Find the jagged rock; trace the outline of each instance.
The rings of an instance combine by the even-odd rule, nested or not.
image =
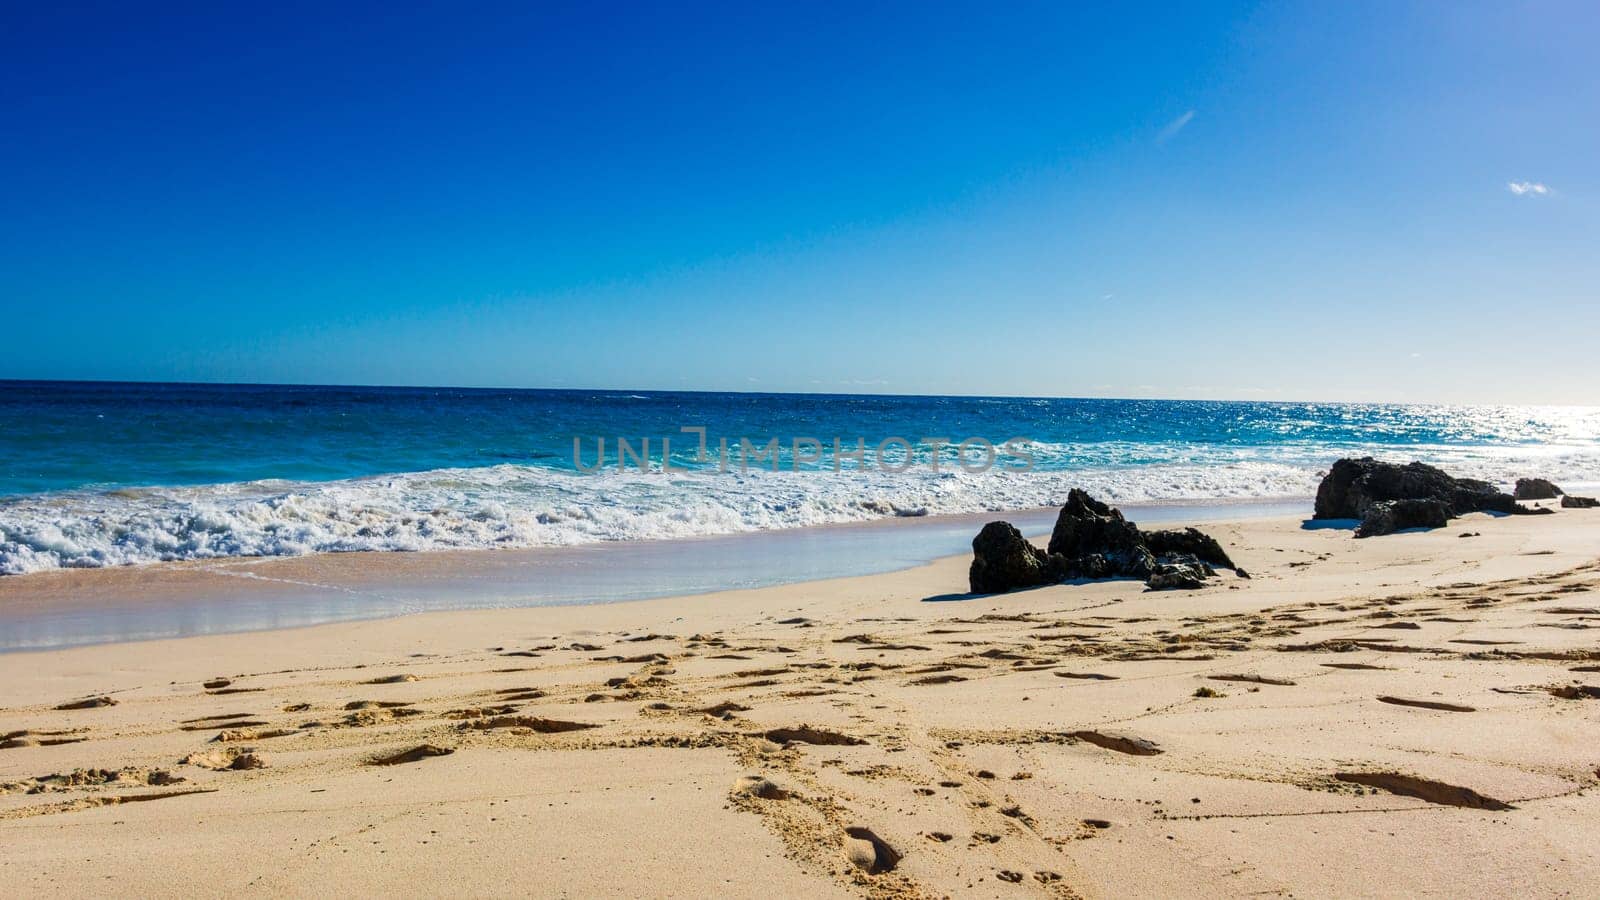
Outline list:
[[[1371,506],[1384,501],[1435,499],[1444,502],[1453,517],[1477,511],[1515,513],[1519,510],[1513,497],[1480,480],[1453,477],[1439,469],[1419,462],[1403,465],[1367,458],[1341,459],[1334,464],[1318,488],[1314,518],[1365,518]]]
[[[1146,582],[1147,586],[1150,590],[1185,589],[1198,589],[1204,586],[1204,580],[1216,574],[1210,566],[1195,557],[1190,557],[1167,563],[1158,563]]]
[[[970,590],[974,593],[1000,593],[1019,588],[1036,586],[1061,581],[1062,574],[1046,553],[1027,541],[1017,529],[1007,522],[997,521],[986,524],[972,542],[974,558],[969,571]]]
[[[1438,527],[1450,518],[1472,512],[1495,512],[1509,514],[1545,513],[1551,510],[1521,507],[1511,495],[1500,491],[1486,481],[1453,477],[1439,469],[1417,462],[1403,465],[1366,458],[1337,460],[1319,485],[1314,512],[1315,519],[1353,518],[1363,520],[1356,533],[1358,537],[1386,534],[1406,527]],[[1415,501],[1429,501],[1433,504],[1416,505]],[[1438,517],[1442,508],[1444,521]]]
[[[1157,557],[1180,554],[1188,554],[1214,566],[1238,570],[1216,539],[1192,527],[1179,530],[1163,530],[1144,533],[1146,548]]]
[[[1555,499],[1565,494],[1561,489],[1548,480],[1540,478],[1521,478],[1516,481],[1513,495],[1516,500],[1542,500]]]
[[[1098,554],[1088,554],[1069,561],[1058,555],[1053,557],[1064,571],[1070,572],[1071,577],[1095,580],[1118,577],[1122,574],[1105,556]]]
[[[1449,509],[1444,502],[1437,499],[1407,499],[1383,501],[1372,505],[1355,532],[1356,538],[1388,534],[1410,528],[1434,528],[1446,526],[1450,517]]]
[[[1560,504],[1562,508],[1569,508],[1576,509],[1600,507],[1600,501],[1595,498],[1567,495],[1563,495]]]
[[[1049,556],[1060,555],[1069,561],[1069,568],[1082,572],[1082,577],[1107,577],[1095,571],[1103,568],[1112,574],[1146,578],[1156,564],[1142,534],[1135,524],[1127,521],[1119,511],[1095,499],[1080,489],[1072,489],[1054,527],[1048,547]],[[1103,562],[1088,559],[1100,556]]]
[[[989,522],[973,541],[974,558],[968,577],[973,593],[997,593],[1016,588],[1055,583],[1067,578],[1099,579],[1129,577],[1144,579],[1152,589],[1201,587],[1204,579],[1216,575],[1213,565],[1235,569],[1241,578],[1249,576],[1237,568],[1217,541],[1194,528],[1145,533],[1116,510],[1080,490],[1073,489],[1059,516],[1046,552],[1034,547],[1006,522]]]

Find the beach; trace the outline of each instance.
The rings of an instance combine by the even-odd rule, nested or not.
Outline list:
[[[1346,4],[707,6],[328,7],[36,5],[7,23],[7,212],[0,227],[0,781],[0,897],[653,898],[1600,897],[1600,356],[1549,339],[1598,330],[1600,19],[1591,3],[1538,5]],[[1501,331],[1545,338],[1523,353]]]
[[[1581,894],[1600,890],[1600,870],[1586,833],[1597,814],[1596,701],[1600,510],[1562,510],[1554,516],[1463,516],[1442,529],[1356,540],[1345,527],[1308,528],[1301,514],[1205,524],[1251,578],[1225,571],[1201,590],[1149,592],[1136,580],[1062,584],[993,596],[966,595],[968,553],[893,572],[607,604],[437,611],[379,619],[0,655],[0,885],[10,894],[423,894],[575,896],[973,896]],[[356,558],[422,578],[435,554],[361,554],[282,560],[307,580]],[[91,572],[160,601],[183,566]]]

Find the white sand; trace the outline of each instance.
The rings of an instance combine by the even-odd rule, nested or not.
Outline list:
[[[1059,587],[946,603],[923,598],[964,590],[966,557],[885,575],[627,604],[425,614],[392,620],[0,656],[0,894],[183,894],[874,896],[1513,894],[1527,896],[1600,894],[1600,858],[1594,854],[1600,699],[1562,699],[1549,686],[1599,684],[1600,644],[1599,511],[1564,511],[1557,516],[1499,519],[1471,515],[1442,530],[1364,540],[1275,518],[1206,526],[1255,577],[1223,576],[1203,591],[1146,593],[1134,582]],[[1338,773],[1422,778],[1413,796],[1338,780]],[[248,748],[266,767],[215,772],[186,758],[222,763]],[[426,745],[452,751],[386,767],[367,763]],[[767,777],[783,794],[746,797],[737,787],[743,775]],[[1118,737],[1153,742],[1159,754],[1119,753]],[[116,704],[61,711],[56,705],[95,696]],[[1379,696],[1468,708],[1460,712],[1379,701]],[[158,568],[137,576],[155,598],[164,584]],[[830,735],[865,741],[854,746],[792,742]],[[847,834],[866,827],[894,853]],[[1215,680],[1236,674],[1289,683]],[[556,733],[554,722],[597,726]]]

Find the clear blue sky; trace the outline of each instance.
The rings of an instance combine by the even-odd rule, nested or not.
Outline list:
[[[0,35],[0,377],[1058,395],[1600,403],[1600,9],[1592,3],[1207,3],[1088,11],[1062,4],[736,4],[692,7],[352,4],[10,6]]]

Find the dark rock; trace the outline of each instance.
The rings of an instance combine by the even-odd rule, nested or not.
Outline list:
[[[1446,526],[1450,517],[1449,509],[1443,501],[1436,499],[1407,499],[1383,501],[1369,507],[1367,514],[1354,533],[1357,538],[1388,534],[1410,528],[1434,528]]]
[[[1016,528],[1007,522],[997,521],[986,524],[972,542],[974,558],[969,571],[970,590],[974,593],[1001,593],[1018,588],[1029,587],[1060,581],[1063,576],[1058,566],[1053,565],[1047,554],[1026,540]]]
[[[1144,533],[1146,548],[1157,557],[1181,554],[1190,555],[1214,566],[1238,570],[1219,543],[1213,538],[1194,528],[1190,527],[1180,530],[1166,530]]]
[[[1093,555],[1101,556],[1117,574],[1145,577],[1153,569],[1154,561],[1138,527],[1125,519],[1119,511],[1095,499],[1080,489],[1071,489],[1067,502],[1059,514],[1048,545],[1048,553],[1074,560]]]
[[[1540,478],[1523,478],[1516,481],[1513,495],[1516,500],[1543,500],[1554,499],[1561,496],[1565,493],[1550,481]]]
[[[1145,533],[1116,510],[1080,490],[1073,489],[1059,516],[1046,552],[1028,543],[1015,528],[1004,522],[988,523],[974,540],[974,559],[968,576],[973,593],[993,593],[1076,578],[1095,580],[1110,578],[1140,578],[1154,589],[1201,587],[1204,579],[1216,575],[1213,565],[1233,569],[1243,578],[1250,577],[1236,567],[1217,540],[1193,528]]]
[[[1088,554],[1069,561],[1059,555],[1054,558],[1065,572],[1070,573],[1071,577],[1095,580],[1117,577],[1122,573],[1105,556],[1098,554]]]
[[[1519,506],[1513,497],[1480,480],[1453,477],[1439,469],[1418,462],[1402,465],[1368,458],[1339,459],[1319,485],[1313,516],[1318,519],[1351,518],[1363,520],[1356,533],[1358,537],[1378,535],[1409,527],[1438,527],[1450,518],[1472,512],[1521,514],[1541,512]]]
[[[1187,559],[1166,563],[1158,563],[1146,582],[1147,586],[1150,590],[1185,589],[1198,589],[1204,586],[1205,579],[1215,575],[1215,571],[1208,565],[1192,556]]]
[[[1385,501],[1435,499],[1445,502],[1452,516],[1481,511],[1488,512],[1514,513],[1518,511],[1514,498],[1481,480],[1452,477],[1440,469],[1418,462],[1403,465],[1367,458],[1338,460],[1319,486],[1313,518],[1365,518],[1371,505]]]
[[[1571,508],[1576,509],[1600,507],[1600,501],[1595,498],[1567,495],[1563,495],[1560,504],[1562,508]]]

